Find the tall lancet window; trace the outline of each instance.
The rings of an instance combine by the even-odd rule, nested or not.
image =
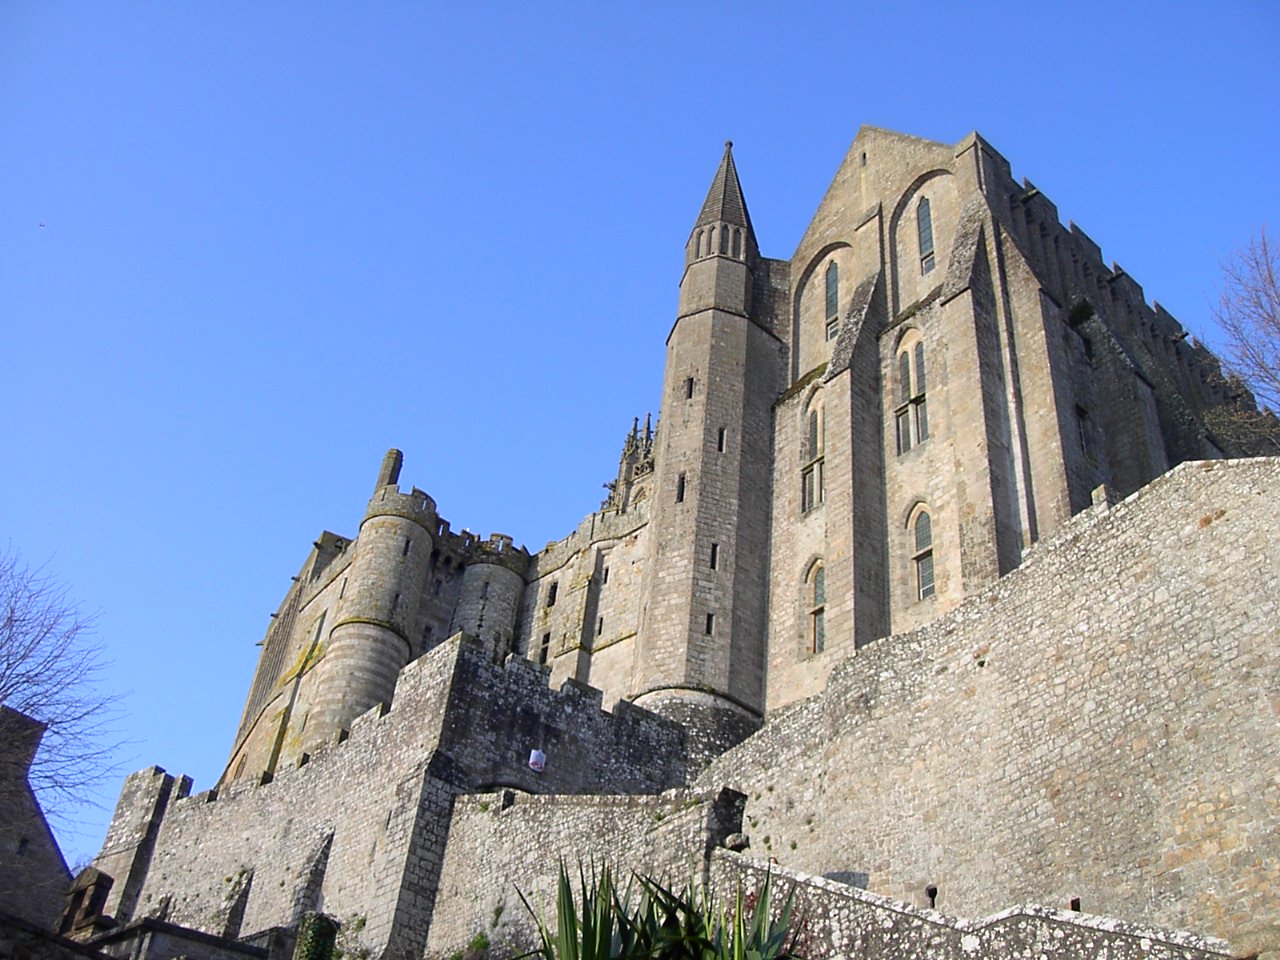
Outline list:
[[[918,203],[917,212],[917,220],[921,273],[926,274],[932,271],[935,265],[935,252],[930,203],[928,197],[922,197]]]
[[[838,264],[833,260],[828,265],[825,276],[825,311],[826,323],[825,332],[827,341],[834,339],[838,331],[839,283],[839,271]]]
[[[915,569],[916,591],[918,599],[922,600],[934,595],[935,591],[934,565],[932,547],[931,517],[927,511],[922,509],[916,516],[914,524],[914,540],[913,563]]]
[[[801,505],[802,513],[808,513],[822,504],[825,498],[823,474],[824,434],[823,409],[821,394],[817,393],[811,401],[806,411],[803,425],[804,433],[802,444],[802,474]]]
[[[817,561],[811,568],[807,586],[808,627],[807,632],[807,644],[809,652],[813,654],[823,653],[825,646],[825,571],[822,561]]]

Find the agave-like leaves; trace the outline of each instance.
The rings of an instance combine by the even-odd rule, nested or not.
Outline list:
[[[749,905],[739,884],[732,912],[716,907],[705,888],[691,881],[679,892],[651,878],[635,876],[641,894],[639,906],[631,908],[631,884],[620,894],[607,865],[588,878],[585,869],[579,864],[580,909],[576,902],[568,871],[561,862],[557,885],[556,921],[554,932],[520,892],[521,899],[537,924],[541,946],[517,959],[537,957],[546,960],[793,960],[799,960],[792,949],[793,892],[784,903],[776,920],[772,917],[772,877],[767,876],[754,903]]]

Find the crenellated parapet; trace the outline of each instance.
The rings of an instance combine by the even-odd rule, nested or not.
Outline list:
[[[494,533],[489,538],[472,542],[468,549],[468,562],[472,564],[482,564],[502,567],[521,577],[525,576],[528,569],[530,556],[524,547],[514,548],[512,537],[504,534]]]

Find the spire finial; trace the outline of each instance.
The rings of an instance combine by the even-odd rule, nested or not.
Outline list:
[[[732,153],[732,140],[726,140],[724,153],[694,228],[719,222],[745,228],[750,232],[751,225]]]

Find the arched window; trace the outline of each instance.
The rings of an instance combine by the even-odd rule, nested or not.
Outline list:
[[[732,239],[732,255],[735,259],[740,258],[742,245],[742,230],[735,228]]]
[[[926,390],[925,344],[918,334],[909,334],[902,339],[896,359],[895,410],[895,432],[897,452],[899,456],[929,438],[929,430]]]
[[[914,542],[913,563],[915,574],[917,600],[922,600],[935,594],[935,582],[932,543],[931,518],[926,510],[921,509],[916,515],[913,526]]]
[[[828,341],[834,339],[838,331],[839,293],[839,270],[838,265],[833,259],[828,265],[825,276],[825,311],[826,321],[825,334]]]
[[[822,653],[825,647],[825,568],[820,560],[811,566],[806,586],[807,628],[807,646],[810,653]]]
[[[824,420],[821,394],[817,393],[813,398],[807,408],[803,423],[804,433],[802,440],[801,459],[802,465],[802,513],[808,513],[820,505],[824,500],[823,461],[824,445]]]
[[[935,264],[935,255],[930,203],[927,197],[921,197],[917,207],[917,219],[919,250],[922,275],[933,271]]]

